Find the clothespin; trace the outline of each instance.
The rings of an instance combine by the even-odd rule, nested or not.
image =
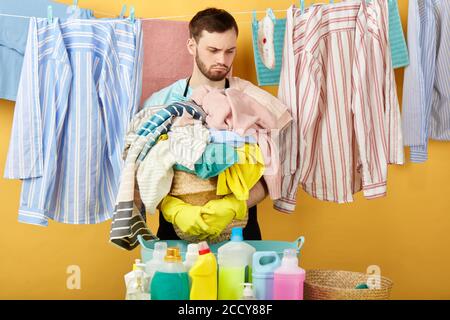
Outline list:
[[[255,23],[253,24],[257,23],[257,15],[255,10],[253,10],[252,15],[252,23]]]
[[[304,14],[305,5],[305,1],[304,0],[300,0],[300,4],[301,14]]]
[[[50,4],[47,8],[47,18],[49,23],[52,23],[53,21],[53,12],[52,7]]]
[[[120,19],[123,19],[126,12],[126,10],[127,6],[125,4],[124,6],[123,4],[122,9],[120,13]]]
[[[272,9],[270,8],[269,7],[266,11],[267,16],[271,18],[275,26],[276,22],[276,18]]]
[[[78,0],[74,0],[72,5],[67,7],[66,13],[68,17],[68,20],[76,19],[80,17],[81,15],[81,11],[79,7],[78,6]]]
[[[135,21],[135,11],[134,6],[131,6],[130,9],[130,14],[128,18],[128,20],[132,23],[136,22]]]

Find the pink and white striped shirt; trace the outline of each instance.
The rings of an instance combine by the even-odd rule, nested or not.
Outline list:
[[[303,13],[294,7],[288,8],[284,51],[279,92],[279,99],[289,107],[293,118],[293,124],[283,132],[283,140],[292,148],[286,148],[287,152],[281,155],[282,167],[282,198],[275,202],[275,209],[286,212],[294,212],[298,184],[309,194],[321,200],[344,203],[353,201],[353,194],[362,189],[366,198],[371,199],[386,195],[387,164],[403,164],[403,150],[399,107],[388,41],[388,15],[386,1],[376,0],[367,4],[363,1],[312,6]]]

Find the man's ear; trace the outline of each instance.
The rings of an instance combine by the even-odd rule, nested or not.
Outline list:
[[[196,42],[194,38],[189,38],[187,41],[187,48],[189,53],[193,56],[195,56],[196,52],[196,46],[197,46]]]

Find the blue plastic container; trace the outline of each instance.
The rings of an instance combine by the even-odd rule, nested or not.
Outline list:
[[[253,285],[255,296],[257,300],[273,300],[273,292],[274,270],[278,268],[282,264],[278,253],[274,251],[260,251],[253,254],[252,271]]]
[[[262,251],[275,251],[278,255],[280,259],[282,258],[284,249],[288,249],[290,248],[295,249],[300,259],[300,252],[303,245],[304,245],[305,239],[302,235],[295,240],[291,242],[285,241],[263,240],[243,240],[255,248],[257,252]],[[146,240],[140,235],[138,235],[138,240],[141,246],[141,260],[144,263],[152,259],[154,246],[157,240]],[[181,240],[162,240],[166,242],[168,247],[180,247],[180,253],[184,261],[188,243],[189,242]],[[222,242],[213,244],[209,244],[212,253],[217,256],[217,252],[218,248],[229,241]]]

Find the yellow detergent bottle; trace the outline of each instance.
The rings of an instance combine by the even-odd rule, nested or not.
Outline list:
[[[217,300],[217,262],[213,253],[211,252],[207,243],[203,241],[198,244],[199,254],[197,260],[190,270],[189,275],[192,280],[192,285],[190,293],[190,300]]]

